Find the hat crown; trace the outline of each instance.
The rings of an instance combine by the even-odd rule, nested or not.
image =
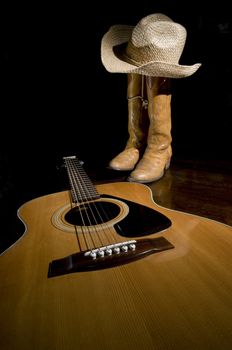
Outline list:
[[[153,61],[161,61],[177,64],[183,51],[186,39],[186,30],[182,25],[175,23],[167,16],[160,14],[153,14],[155,15],[150,15],[142,19],[134,28],[126,49],[126,56],[136,63],[141,64]]]

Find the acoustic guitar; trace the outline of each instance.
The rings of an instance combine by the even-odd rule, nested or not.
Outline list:
[[[70,190],[54,193],[31,200],[20,207],[17,214],[26,227],[23,237],[0,256],[0,349],[7,350],[170,350],[228,350],[232,348],[232,227],[209,219],[160,207],[153,201],[150,187],[141,184],[124,182],[111,183],[94,186],[76,157],[65,157],[64,161],[70,183]]]

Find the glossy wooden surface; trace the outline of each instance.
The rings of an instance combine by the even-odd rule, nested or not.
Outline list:
[[[56,210],[68,202],[68,192],[57,193],[32,200],[20,208],[20,216],[27,225],[27,233],[10,249],[1,256],[0,279],[1,348],[7,350],[31,349],[38,350],[46,349],[55,350],[91,349],[106,350],[126,349],[143,350],[208,350],[213,349],[230,350],[232,342],[231,326],[232,322],[232,227],[207,219],[166,209],[156,205],[151,198],[151,192],[147,186],[124,183],[98,185],[99,192],[111,194],[143,204],[156,209],[168,216],[174,224],[168,229],[154,237],[163,236],[175,245],[174,249],[153,255],[129,264],[101,271],[84,272],[47,279],[47,271],[50,260],[73,253],[77,248],[75,235],[59,230],[51,224],[51,217]]]
[[[165,174],[163,178],[156,182],[149,184],[153,194],[155,202],[165,207],[190,213],[210,218],[232,226],[232,161],[212,160],[178,160],[173,159],[169,170]]]

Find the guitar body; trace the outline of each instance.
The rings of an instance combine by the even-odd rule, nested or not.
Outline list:
[[[95,186],[99,193],[139,204],[165,215],[173,224],[159,233],[149,234],[149,238],[165,237],[174,247],[126,264],[96,270],[72,272],[49,278],[48,271],[51,261],[72,255],[80,249],[81,242],[77,244],[76,233],[71,224],[65,220],[69,205],[69,191],[44,196],[28,202],[19,209],[19,216],[26,226],[26,231],[22,238],[17,242],[0,257],[0,308],[1,316],[0,333],[0,348],[6,350],[72,350],[77,349],[116,350],[178,350],[203,350],[212,349],[229,350],[232,345],[232,227],[204,218],[163,208],[153,202],[150,189],[144,185],[133,183],[113,183]],[[117,231],[112,229],[114,225],[114,219],[110,229],[110,237],[114,238],[119,236]],[[127,215],[122,207],[118,220],[120,221],[120,215]]]

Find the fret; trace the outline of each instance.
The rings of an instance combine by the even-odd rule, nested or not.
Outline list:
[[[90,179],[84,170],[80,161],[74,156],[69,156],[71,157],[65,157],[63,158],[65,163],[71,188],[71,194],[73,202],[78,203],[83,203],[100,198],[100,196]]]

